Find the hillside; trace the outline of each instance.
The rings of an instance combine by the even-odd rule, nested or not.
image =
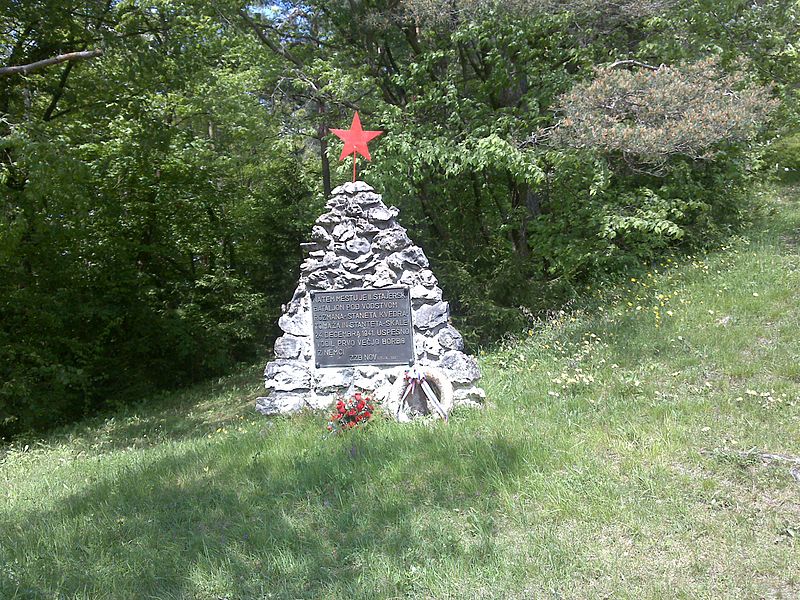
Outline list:
[[[0,449],[0,598],[74,598],[528,598],[796,598],[800,593],[800,382],[800,187],[764,191],[765,211],[747,233],[710,255],[670,259],[605,289],[585,290],[583,300],[480,358],[489,403],[484,411],[456,411],[450,423],[416,423],[406,427],[382,419],[348,435],[326,438],[323,415],[268,419],[255,414],[252,401],[260,391],[260,364],[213,383],[160,399],[161,408],[128,408],[110,417],[88,421],[40,440],[17,441]]]

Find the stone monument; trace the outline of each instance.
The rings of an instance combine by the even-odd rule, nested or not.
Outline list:
[[[366,391],[377,401],[386,401],[398,376],[402,378],[413,364],[419,372],[434,368],[452,384],[453,405],[480,405],[486,395],[476,383],[480,375],[475,359],[463,353],[462,337],[449,321],[449,309],[423,251],[410,240],[406,230],[397,223],[398,208],[386,206],[374,189],[361,180],[335,188],[326,205],[327,211],[317,219],[311,233],[311,242],[303,245],[308,257],[302,263],[298,287],[278,323],[284,334],[275,341],[275,359],[267,364],[265,374],[266,396],[257,399],[256,409],[266,415],[293,412],[306,408],[319,409],[331,407],[338,396]]]

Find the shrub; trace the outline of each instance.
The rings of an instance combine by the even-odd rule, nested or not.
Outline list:
[[[556,138],[564,146],[598,151],[619,158],[632,170],[659,175],[666,174],[671,160],[678,157],[699,161],[713,159],[722,146],[741,144],[753,138],[759,127],[779,102],[771,98],[769,87],[747,84],[742,74],[722,73],[713,57],[675,67],[662,66],[655,68],[638,67],[633,70],[621,70],[610,67],[596,69],[593,80],[576,86],[559,101],[564,116],[557,129]]]

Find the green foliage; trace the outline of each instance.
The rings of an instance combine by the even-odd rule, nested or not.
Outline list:
[[[0,50],[2,65],[23,65],[80,50],[103,50],[103,56],[54,64],[0,79],[0,419],[6,432],[47,425],[121,402],[145,389],[178,385],[224,371],[270,342],[281,304],[288,300],[302,256],[299,250],[328,188],[350,177],[350,163],[338,163],[339,143],[329,143],[326,127],[346,124],[357,106],[368,128],[386,129],[362,175],[402,210],[402,222],[428,255],[470,343],[488,342],[528,324],[532,316],[566,303],[577,290],[672,251],[706,245],[733,230],[747,215],[751,136],[772,102],[763,98],[766,89],[785,102],[775,114],[779,125],[797,122],[792,101],[798,63],[793,41],[795,7],[783,2],[648,2],[458,0],[446,7],[423,0],[362,3],[290,2],[256,4],[165,0],[78,3],[43,0],[3,5]],[[657,74],[597,69],[619,58],[666,65]],[[598,143],[566,143],[552,132],[571,121],[573,142],[595,137]],[[602,99],[616,101],[615,110],[596,106]]]
[[[773,170],[782,177],[790,179],[796,179],[800,177],[800,133],[781,136],[776,138],[767,146],[763,155],[763,160],[767,169]]]
[[[669,161],[676,156],[687,157],[698,161],[712,159],[720,144],[741,146],[754,138],[770,112],[777,107],[778,102],[769,97],[769,89],[762,86],[745,86],[743,74],[725,74],[720,72],[715,60],[705,59],[692,64],[671,68],[663,66],[654,70],[640,69],[635,72],[611,69],[598,70],[589,84],[576,85],[560,101],[564,116],[557,129],[558,140],[565,145],[583,149],[595,149],[612,156],[620,156],[632,169],[645,169],[661,175],[669,172]]]
[[[237,31],[221,28],[218,22],[189,3],[156,2],[146,6],[121,3],[105,14],[103,24],[115,23],[121,34],[108,31],[106,54],[99,60],[3,80],[2,99],[10,106],[4,117],[3,200],[0,225],[0,338],[3,347],[0,363],[0,431],[14,431],[66,421],[101,407],[123,403],[149,389],[177,386],[222,372],[262,351],[279,313],[279,305],[291,291],[300,257],[299,246],[314,212],[310,187],[292,157],[297,145],[291,137],[279,138],[278,127],[256,92],[268,84],[257,45]],[[13,41],[27,48],[26,27],[39,17],[14,15],[21,20]],[[40,57],[32,51],[14,58],[20,64]],[[80,13],[68,13],[78,31],[82,25]]]

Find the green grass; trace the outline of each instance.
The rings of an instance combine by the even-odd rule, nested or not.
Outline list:
[[[231,598],[797,598],[800,594],[800,488],[785,463],[763,463],[751,450],[800,456],[800,207],[797,188],[783,188],[766,199],[773,212],[748,235],[713,254],[668,262],[612,289],[588,290],[584,308],[535,326],[529,336],[480,357],[489,401],[484,411],[457,411],[450,422],[402,425],[380,420],[345,436],[325,437],[323,415],[264,419],[251,408],[260,388],[259,367],[187,392],[158,399],[160,408],[129,409],[106,419],[87,422],[41,440],[18,441],[0,450],[0,598]]]

